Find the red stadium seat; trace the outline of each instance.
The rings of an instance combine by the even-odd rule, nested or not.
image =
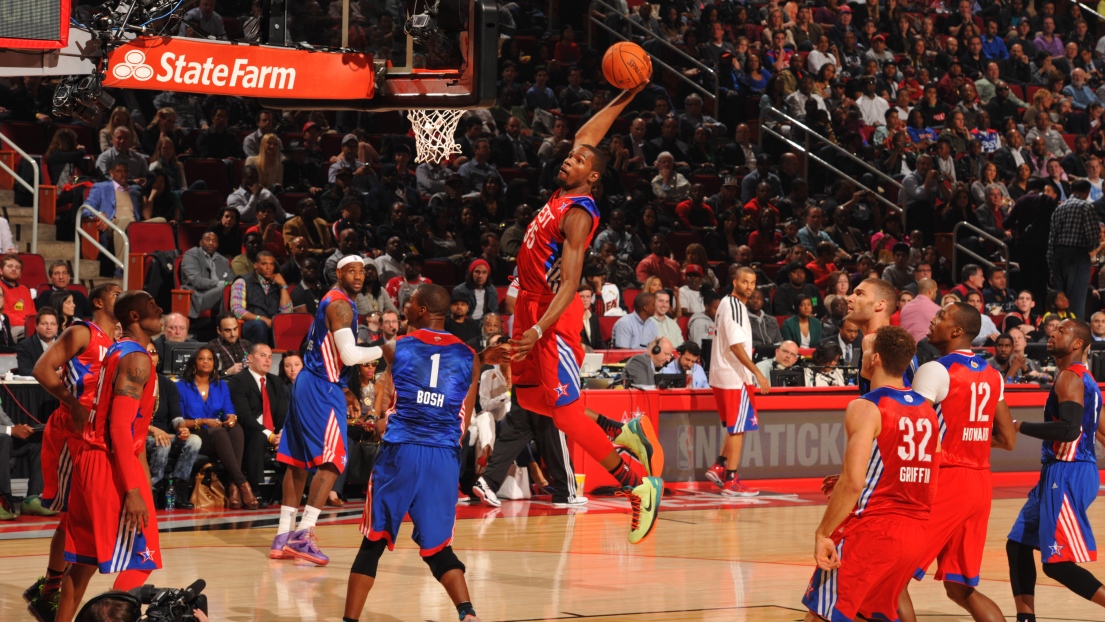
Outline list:
[[[274,349],[281,352],[295,349],[297,350],[310,329],[313,316],[308,313],[281,313],[274,316],[272,326],[274,341]]]
[[[677,319],[677,323],[681,331],[683,339],[686,340],[688,339],[688,327],[690,316],[681,316]]]
[[[176,249],[176,236],[170,224],[161,223],[131,222],[127,228],[127,234],[130,244],[128,279],[129,283],[125,285],[129,289],[142,289],[144,284],[148,256],[156,251]]]
[[[632,311],[634,307],[633,306],[633,302],[636,297],[641,291],[640,289],[634,289],[630,288],[623,291],[623,302],[625,309]]]
[[[208,227],[207,223],[199,222],[192,223],[188,222],[178,223],[177,232],[177,248],[183,253],[199,244],[200,240]]]
[[[600,333],[604,342],[610,343],[614,325],[621,316],[602,316],[599,318],[600,328]]]
[[[46,271],[44,258],[40,255],[27,253],[20,253],[19,256],[23,264],[20,282],[26,284],[49,282],[48,275]]]

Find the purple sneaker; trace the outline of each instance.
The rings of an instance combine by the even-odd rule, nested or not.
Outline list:
[[[287,533],[275,535],[269,554],[269,559],[292,559],[293,556],[285,553],[284,548],[292,534],[289,532]]]
[[[300,530],[290,533],[287,541],[283,548],[284,555],[311,562],[320,566],[326,566],[329,562],[329,558],[323,554],[317,545],[317,539],[313,527],[305,530]]]

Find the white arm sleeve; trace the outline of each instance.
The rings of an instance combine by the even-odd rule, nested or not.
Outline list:
[[[365,347],[357,346],[355,336],[350,328],[343,328],[333,333],[335,342],[341,359],[344,364],[349,366],[361,364],[376,360],[382,357],[382,350],[379,346]]]
[[[919,368],[912,382],[912,390],[935,404],[942,402],[947,396],[949,389],[950,377],[945,366],[936,361],[930,361]]]

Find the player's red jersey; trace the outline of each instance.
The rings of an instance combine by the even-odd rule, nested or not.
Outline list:
[[[586,242],[589,247],[599,222],[600,215],[592,196],[563,196],[561,190],[557,190],[530,224],[517,257],[518,275],[518,284],[521,290],[540,295],[552,295],[559,289],[561,277],[560,265],[565,236],[561,229],[562,219],[572,207],[579,207],[587,211],[594,219]]]
[[[898,515],[922,520],[929,515],[936,479],[937,419],[934,411],[920,395],[910,390],[891,387],[882,387],[862,396],[879,408],[882,422],[881,431],[873,444],[866,474],[866,482],[853,514],[857,516]]]
[[[96,397],[96,391],[101,365],[108,350],[113,344],[115,340],[92,321],[74,320],[73,325],[81,324],[89,328],[90,336],[89,343],[83,352],[74,357],[65,365],[63,381],[66,387],[79,401],[87,410],[91,411]]]
[[[122,448],[113,448],[110,431],[114,393],[114,383],[118,367],[122,359],[130,354],[139,352],[149,357],[147,350],[131,339],[122,339],[110,347],[103,361],[100,375],[97,383],[95,404],[89,415],[89,420],[83,431],[83,439],[87,448],[95,450],[122,452]],[[149,426],[152,416],[156,409],[157,389],[157,381],[151,373],[151,380],[146,383],[139,404],[139,410],[133,422],[127,422],[132,436],[132,451],[136,456],[144,448]]]
[[[997,404],[1004,399],[1004,384],[1000,372],[969,350],[953,352],[922,367],[915,377],[913,389],[927,399],[935,403],[940,430],[941,452],[941,467],[954,466],[981,470],[990,469],[991,438]]]

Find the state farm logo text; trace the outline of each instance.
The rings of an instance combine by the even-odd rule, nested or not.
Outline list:
[[[129,50],[124,56],[124,62],[116,63],[112,68],[112,75],[121,80],[132,79],[146,81],[152,78],[159,82],[192,85],[198,84],[220,87],[238,87],[250,89],[293,89],[295,85],[296,69],[287,67],[261,66],[250,64],[249,59],[234,59],[233,66],[214,62],[214,57],[209,57],[203,62],[189,61],[185,54],[178,55],[172,52],[165,52],[160,59],[160,73],[154,74],[154,69],[146,63],[146,54],[138,50]]]

